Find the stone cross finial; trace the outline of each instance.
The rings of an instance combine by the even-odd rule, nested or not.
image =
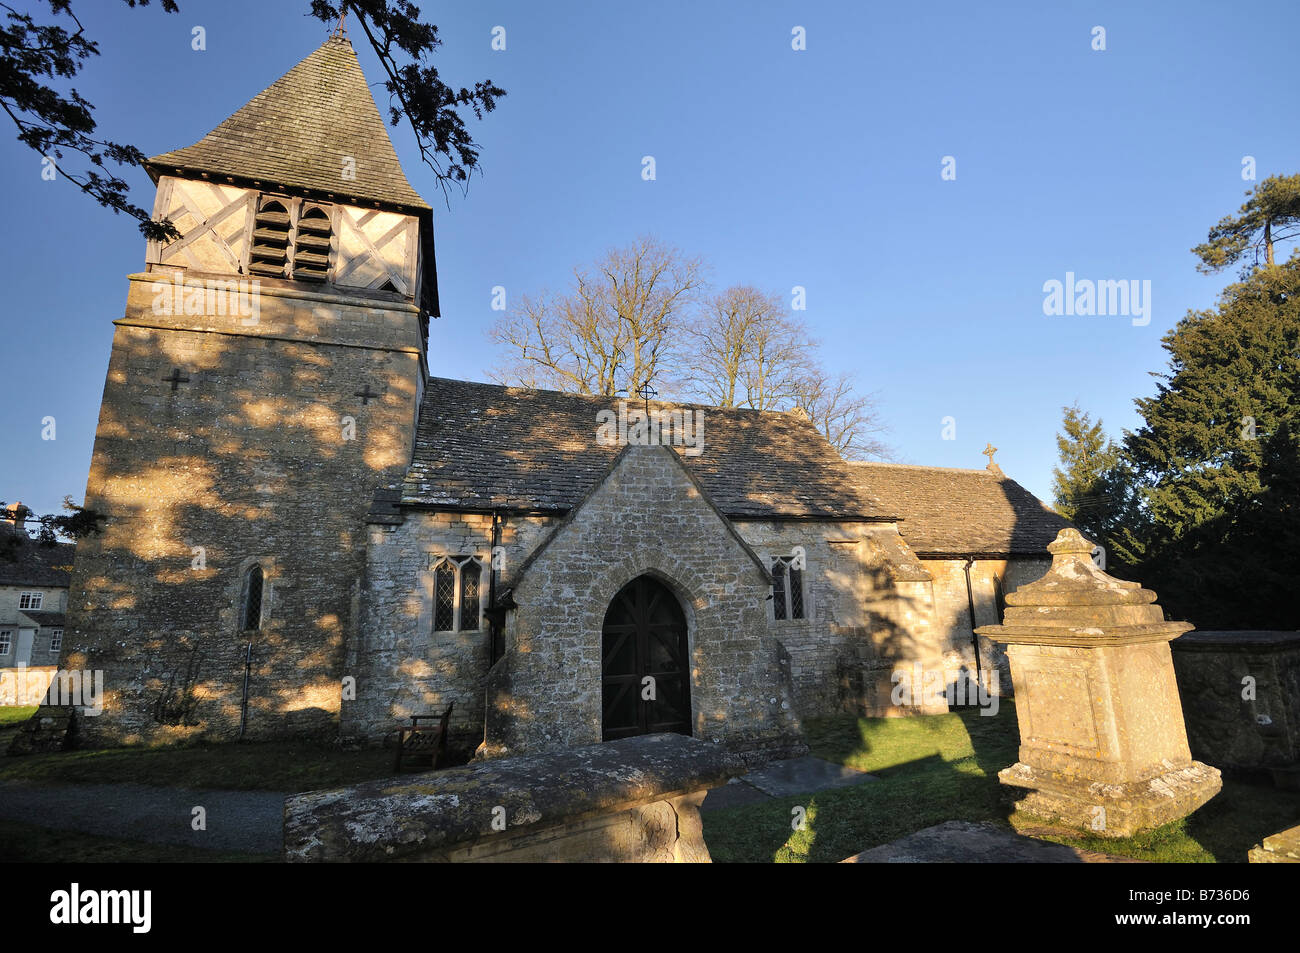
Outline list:
[[[999,450],[990,443],[986,443],[985,451],[980,451],[990,459],[986,469],[996,477],[1001,478],[1005,476],[1000,468],[994,461],[994,454]]]
[[[652,388],[648,380],[635,391],[640,396],[642,396],[645,402],[647,417],[649,414],[649,402],[650,398],[658,395],[658,391]]]

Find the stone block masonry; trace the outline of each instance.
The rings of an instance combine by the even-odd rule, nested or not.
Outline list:
[[[285,859],[291,862],[423,861],[428,862],[709,862],[698,807],[708,789],[724,784],[733,773],[719,747],[678,735],[658,734],[544,753],[504,758],[430,774],[299,795],[285,800]]]
[[[1270,771],[1278,785],[1300,790],[1300,632],[1252,631],[1193,631],[1170,643],[1192,755],[1225,771]]]
[[[507,619],[505,655],[488,680],[485,754],[530,752],[597,742],[602,737],[602,624],[613,597],[632,580],[647,574],[669,588],[683,609],[688,631],[691,734],[741,751],[761,747],[766,757],[803,753],[789,672],[778,640],[768,628],[765,606],[771,580],[760,560],[704,495],[674,452],[668,448],[630,446],[620,454],[601,484],[553,532],[518,571],[512,595],[517,607]]]
[[[105,712],[83,726],[90,744],[114,744],[194,734],[231,739],[240,729],[247,644],[253,643],[247,709],[248,737],[336,735],[346,640],[354,633],[365,549],[364,517],[375,487],[399,478],[407,464],[422,366],[419,314],[415,307],[263,286],[258,326],[244,328],[238,315],[157,316],[151,309],[150,275],[133,276],[126,317],[117,323],[85,503],[107,517],[103,533],[80,542],[72,580],[62,666],[105,672]],[[260,626],[248,632],[241,617],[245,575],[255,563],[263,569],[264,583]]]

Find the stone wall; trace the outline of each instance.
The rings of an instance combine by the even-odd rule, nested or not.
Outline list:
[[[668,448],[631,446],[621,453],[607,477],[532,555],[515,581],[512,595],[518,608],[508,617],[505,655],[489,677],[485,740],[488,753],[529,752],[594,743],[601,739],[602,703],[601,629],[607,607],[621,587],[644,573],[658,578],[677,596],[687,620],[691,666],[692,734],[759,759],[802,750],[787,655],[767,624],[765,601],[771,585],[765,569],[708,500],[675,454]]]
[[[8,668],[0,671],[0,706],[10,706],[23,707],[40,705],[45,698],[57,670],[54,665]]]
[[[1230,631],[1193,631],[1170,643],[1191,753],[1197,759],[1228,771],[1270,770],[1285,786],[1300,788],[1300,632]]]
[[[449,748],[472,751],[483,741],[485,679],[489,668],[489,633],[487,626],[472,632],[433,632],[433,575],[429,570],[431,557],[476,555],[489,567],[492,547],[491,515],[410,510],[397,525],[369,525],[362,620],[346,669],[357,677],[356,700],[344,701],[340,725],[346,738],[375,741],[392,732],[396,724],[414,714],[436,714],[455,704],[449,730]],[[559,519],[505,514],[501,528],[498,559],[503,590],[514,567],[519,567]],[[481,587],[485,605],[489,588],[486,574]]]
[[[119,743],[198,732],[230,738],[239,730],[246,643],[239,616],[244,573],[255,562],[264,568],[263,627],[252,635],[253,655],[248,708],[248,735],[333,735],[337,730],[345,642],[354,635],[365,548],[365,515],[376,486],[400,479],[408,462],[423,364],[420,317],[415,305],[372,301],[262,282],[255,324],[239,313],[161,314],[155,306],[156,282],[171,280],[171,273],[132,275],[126,316],[116,326],[85,503],[108,517],[102,534],[81,540],[74,565],[62,667],[105,671],[106,711],[85,725],[90,743]],[[168,383],[174,367],[187,382]]]
[[[538,584],[521,586],[518,571],[560,525],[559,517],[503,515],[499,554],[499,591],[514,588],[519,607],[508,616],[510,638],[529,632],[536,666],[568,667],[591,651],[610,597],[620,584],[603,577],[617,564],[623,583],[642,570],[667,581],[691,613],[700,597],[687,589],[678,567],[691,567],[721,595],[715,611],[746,613],[773,659],[791,711],[804,718],[849,711],[870,716],[906,713],[892,703],[893,673],[920,661],[926,670],[974,669],[962,566],[958,561],[918,561],[891,523],[780,521],[737,521],[733,527],[763,566],[801,546],[805,562],[805,619],[774,620],[767,582],[741,589],[731,581],[752,575],[752,569],[736,569],[735,558],[753,566],[724,523],[673,470],[654,469],[645,495],[613,496],[580,520],[582,541],[564,547],[563,565],[553,555],[543,570],[527,568]],[[491,515],[406,509],[398,519],[379,519],[369,527],[361,627],[344,669],[357,677],[357,699],[343,702],[342,726],[345,736],[375,743],[411,714],[437,714],[454,702],[450,747],[472,751],[484,738],[489,666],[489,631],[433,633],[431,558],[475,554],[487,565],[491,557]],[[598,667],[576,706],[588,722],[576,727],[556,703],[554,678],[567,685],[559,673],[544,674],[533,690],[508,663],[495,673],[497,698],[509,693],[517,705],[534,707],[557,735],[576,729],[575,738],[599,737],[598,711],[590,711],[591,694],[600,692]],[[1041,573],[1045,559],[1011,563],[978,562],[972,573],[979,621],[997,621],[992,576],[995,571],[1012,587]],[[920,698],[907,711],[947,711],[943,697]],[[653,540],[658,527],[681,525],[680,535]],[[1003,654],[986,641],[985,664],[995,664]],[[715,649],[708,638],[694,643],[704,658]],[[760,746],[766,714],[759,716],[753,741]],[[932,571],[941,579],[937,601],[931,583]],[[1010,677],[1004,674],[999,686],[1010,695]],[[614,480],[625,491],[629,476]]]
[[[956,671],[965,668],[973,678],[976,670],[970,611],[964,568],[967,560],[925,558],[921,563],[933,578],[934,624],[943,644],[941,663],[945,670]],[[999,624],[997,592],[1000,585],[1004,597],[1018,588],[1041,577],[1051,565],[1047,558],[1016,558],[1002,560],[976,559],[970,571],[971,593],[975,608],[976,626]],[[1008,696],[1012,694],[1011,678],[1005,648],[988,639],[980,639],[981,668],[997,670],[1000,694]]]
[[[897,667],[916,660],[936,658],[942,646],[934,630],[930,578],[900,536],[895,523],[833,522],[738,522],[737,529],[768,566],[772,556],[790,555],[798,545],[805,555],[805,620],[773,620],[770,600],[767,615],[773,634],[790,654],[797,711],[806,718],[847,711],[870,715],[885,714],[890,707],[891,675]]]

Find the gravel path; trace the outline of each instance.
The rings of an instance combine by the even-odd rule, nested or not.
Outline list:
[[[134,784],[33,785],[10,781],[0,782],[0,817],[50,828],[75,830],[120,839],[184,845],[206,849],[278,854],[282,851],[284,792],[204,790],[153,787]],[[202,807],[206,814],[206,830],[194,830],[195,807]]]

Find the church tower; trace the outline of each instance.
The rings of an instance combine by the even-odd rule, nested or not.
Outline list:
[[[148,243],[143,271],[130,275],[125,315],[117,320],[86,493],[86,505],[107,517],[101,534],[80,541],[71,588],[63,667],[104,672],[104,712],[79,723],[92,742],[113,743],[205,733],[220,738],[333,734],[347,685],[346,650],[355,635],[365,544],[365,516],[377,487],[400,480],[410,459],[415,421],[425,381],[428,319],[438,310],[431,209],[408,184],[350,42],[336,34],[197,143],[150,159],[147,168],[157,187],[154,215],[170,218],[182,235],[171,243]]]

